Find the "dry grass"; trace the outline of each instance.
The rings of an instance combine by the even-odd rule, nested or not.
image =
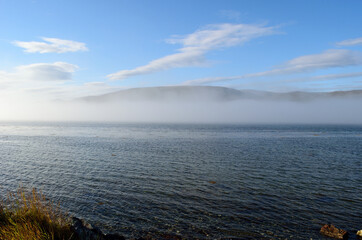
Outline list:
[[[59,208],[54,207],[54,204],[46,200],[42,194],[34,189],[30,192],[27,192],[21,187],[16,194],[9,194],[7,204],[0,204],[0,240],[71,240],[76,239],[71,229],[71,225],[66,215],[62,214]]]

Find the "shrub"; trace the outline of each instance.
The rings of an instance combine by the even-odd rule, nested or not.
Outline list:
[[[71,224],[67,215],[62,213],[58,207],[54,207],[53,203],[45,199],[42,193],[34,189],[29,192],[26,191],[20,187],[16,194],[9,194],[6,202],[0,204],[0,239],[3,240],[73,240],[77,239],[71,228]]]

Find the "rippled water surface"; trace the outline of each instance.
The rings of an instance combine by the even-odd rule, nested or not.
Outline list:
[[[362,126],[338,126],[214,125],[100,124],[63,123],[0,123],[0,192],[4,195],[8,191],[15,190],[20,185],[42,189],[46,196],[59,203],[65,210],[98,226],[106,232],[116,232],[129,237],[136,237],[149,232],[156,234],[174,234],[189,238],[214,239],[219,238],[260,239],[325,239],[318,233],[322,223],[331,223],[352,233],[362,227]]]

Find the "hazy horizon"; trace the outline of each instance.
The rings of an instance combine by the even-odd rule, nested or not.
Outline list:
[[[362,124],[362,112],[358,111],[362,97],[361,94],[355,97],[351,96],[333,97],[327,96],[303,99],[303,94],[295,99],[294,95],[280,96],[264,96],[260,92],[255,96],[247,96],[243,99],[229,99],[227,95],[217,95],[213,92],[195,92],[186,96],[175,95],[172,91],[162,96],[150,94],[138,96],[133,94],[122,99],[112,98],[104,100],[102,95],[98,97],[93,97],[91,101],[79,100],[43,102],[39,101],[13,102],[0,102],[0,106],[3,110],[8,108],[8,112],[4,111],[0,117],[0,121],[70,121],[93,122],[122,122],[155,123],[240,123],[244,124],[283,123],[311,123],[342,124]]]

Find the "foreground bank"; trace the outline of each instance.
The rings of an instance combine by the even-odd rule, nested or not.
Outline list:
[[[117,234],[105,234],[98,228],[91,225],[83,220],[65,214],[41,193],[34,189],[31,192],[21,188],[15,193],[9,193],[7,199],[0,203],[0,239],[3,240],[74,240],[125,240],[124,236]],[[173,239],[183,239],[178,236],[162,236],[162,238]],[[147,235],[138,239],[156,239]]]
[[[10,193],[5,201],[0,204],[0,239],[5,240],[21,239],[24,240],[49,240],[47,239],[57,240],[125,240],[124,236],[117,234],[105,234],[99,228],[95,227],[83,220],[75,217],[71,217],[64,213],[49,200],[44,197],[41,192],[34,189],[30,192],[21,188],[15,193]],[[338,239],[348,239],[349,232],[335,228],[333,225],[324,225],[321,230],[321,234]],[[160,234],[156,236],[151,233],[146,233],[144,237],[141,237],[136,240],[167,239],[184,239],[180,236],[176,235],[168,235]],[[355,236],[359,239],[362,235],[362,231],[358,231]]]

